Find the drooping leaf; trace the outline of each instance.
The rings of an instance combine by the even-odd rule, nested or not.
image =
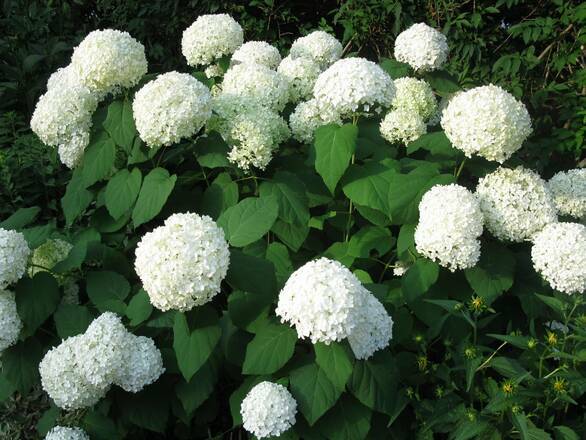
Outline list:
[[[349,168],[344,179],[344,183],[343,190],[345,195],[356,204],[383,212],[388,212],[389,208],[388,201],[388,192],[394,175],[398,170],[398,162],[387,160],[383,162],[368,162],[363,165],[354,165]]]
[[[173,175],[170,176],[168,171],[162,168],[155,168],[145,177],[136,202],[132,215],[132,219],[134,223],[135,227],[147,222],[155,217],[160,212],[172,191],[175,185],[177,176]]]
[[[15,297],[18,314],[24,323],[28,334],[32,334],[55,312],[60,300],[59,288],[55,278],[45,271],[37,273],[32,279],[26,278],[20,280],[15,289]]]
[[[317,425],[317,429],[328,439],[335,440],[360,440],[366,438],[371,428],[371,418],[372,412],[365,406],[355,399],[348,395],[343,395],[332,409],[321,419]]]
[[[34,205],[33,207],[24,208],[20,208],[6,219],[0,223],[0,228],[9,230],[12,229],[21,229],[34,221],[42,209]]]
[[[2,354],[2,366],[4,374],[14,388],[22,394],[26,394],[34,384],[39,382],[39,372],[38,367],[43,355],[43,349],[39,341],[35,337],[31,337],[5,350]]]
[[[55,313],[54,318],[58,334],[62,339],[84,333],[94,318],[89,309],[85,306],[70,304],[61,304]]]
[[[114,165],[115,155],[116,148],[114,142],[105,135],[91,144],[85,149],[82,163],[80,166],[82,183],[86,188],[107,177],[111,172]]]
[[[63,210],[67,225],[71,225],[87,208],[93,200],[94,196],[91,191],[87,190],[80,173],[77,169],[73,174],[71,179],[67,185],[66,188],[65,194],[61,200]]]
[[[316,355],[316,363],[325,373],[328,378],[338,389],[343,390],[352,374],[353,367],[351,357],[342,344],[334,342],[327,345],[322,343],[313,344]]]
[[[275,372],[285,365],[292,356],[297,338],[296,332],[289,326],[272,322],[268,322],[258,329],[254,338],[247,346],[246,354],[242,370],[243,374],[270,374]]]
[[[270,197],[258,198],[250,197],[227,209],[218,219],[218,225],[222,227],[230,244],[237,247],[243,247],[263,237],[272,227],[278,215],[279,206],[275,197]]]
[[[113,219],[118,219],[132,208],[138,196],[142,180],[142,174],[138,168],[134,168],[131,172],[125,169],[118,172],[110,179],[106,187],[105,196],[105,204],[108,211]]]
[[[108,110],[106,118],[102,125],[116,144],[124,149],[128,153],[130,153],[133,147],[134,139],[137,134],[132,111],[132,103],[127,99],[123,101],[119,100],[113,102],[108,106]]]
[[[122,314],[125,312],[125,305],[123,301],[130,292],[130,283],[121,275],[112,271],[92,271],[87,273],[86,288],[87,292],[90,299],[101,312],[110,311]]]
[[[135,326],[140,324],[149,318],[153,310],[153,306],[150,302],[148,295],[142,288],[132,297],[126,309],[126,315],[130,320],[130,325]]]
[[[439,266],[431,260],[424,259],[422,258],[417,260],[407,271],[403,276],[401,284],[403,293],[406,301],[412,302],[421,297],[437,280],[439,273]]]
[[[270,301],[277,296],[277,285],[274,266],[272,262],[266,259],[249,255],[237,250],[231,250],[230,257],[230,263],[226,279],[230,285],[237,289],[248,292],[257,293]]]
[[[341,126],[334,124],[329,124],[318,128],[315,133],[315,168],[332,194],[333,194],[338,182],[345,172],[349,165],[356,148],[356,142],[358,135],[358,127],[351,124],[345,124]]]

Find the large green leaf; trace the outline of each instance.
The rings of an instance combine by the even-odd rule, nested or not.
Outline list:
[[[168,171],[162,168],[154,168],[144,179],[143,184],[138,196],[132,215],[133,222],[136,227],[152,219],[160,212],[172,191],[174,187],[177,178],[176,175],[169,175]]]
[[[84,333],[94,318],[88,307],[74,304],[61,304],[53,316],[56,326],[58,334],[62,339]]]
[[[343,345],[339,343],[333,342],[327,345],[323,343],[318,343],[314,344],[314,348],[316,355],[316,363],[325,373],[330,380],[338,389],[343,390],[352,374],[353,367],[351,357]]]
[[[269,197],[257,198],[251,197],[243,200],[234,206],[227,209],[218,219],[218,223],[223,229],[231,245],[238,247],[243,247],[263,237],[272,227],[278,215],[279,206],[275,197]]]
[[[102,125],[116,144],[123,148],[128,154],[132,150],[134,139],[137,133],[133,117],[132,108],[132,103],[127,99],[123,101],[118,100],[111,103],[108,107],[107,117],[106,118]]]
[[[226,279],[229,284],[234,288],[248,292],[257,293],[271,300],[277,297],[277,285],[275,273],[275,268],[272,262],[266,259],[253,256],[233,249],[230,254],[230,263]]]
[[[480,259],[476,266],[465,270],[466,279],[477,295],[483,298],[488,305],[498,297],[498,296],[512,287],[513,283],[515,267],[515,257],[513,253],[504,246],[496,243],[489,242],[483,244]]]
[[[110,179],[106,187],[105,194],[105,204],[108,211],[114,220],[118,219],[132,208],[138,196],[142,181],[142,174],[138,168],[134,168],[131,172],[125,169],[118,172]]]
[[[216,132],[212,132],[204,136],[200,136],[195,143],[195,155],[196,153],[198,163],[203,167],[211,168],[226,167],[230,166],[227,156],[230,149],[229,147],[220,135]]]
[[[126,313],[127,317],[131,320],[130,323],[133,327],[143,322],[149,318],[153,310],[153,306],[150,302],[148,295],[142,288],[132,297],[126,309]]]
[[[345,124],[341,126],[334,124],[330,124],[318,128],[315,133],[315,168],[332,194],[333,194],[338,182],[345,172],[349,165],[356,148],[356,142],[358,135],[358,127],[351,124]]]
[[[63,210],[67,225],[71,225],[87,208],[95,197],[91,191],[87,190],[80,173],[77,169],[73,174],[71,179],[67,185],[66,188],[65,194],[61,200]]]
[[[317,427],[319,431],[328,439],[333,440],[358,440],[365,439],[369,432],[371,427],[371,417],[372,413],[370,410],[355,399],[348,395],[343,395],[337,403],[320,421]]]
[[[122,418],[126,421],[145,429],[163,434],[165,431],[169,414],[170,399],[173,394],[169,392],[172,386],[169,382],[161,379],[137,393],[120,393],[116,399]]]
[[[228,311],[231,321],[237,326],[245,330],[253,331],[253,328],[248,326],[251,324],[261,315],[266,313],[271,302],[272,298],[269,296],[237,290],[232,292],[228,297]]]
[[[43,355],[43,349],[37,338],[31,337],[5,350],[2,354],[2,365],[3,373],[9,381],[11,385],[21,393],[25,395],[34,384],[39,382],[39,372],[38,367]]]
[[[37,273],[32,279],[26,278],[20,280],[16,287],[15,297],[18,314],[24,323],[28,334],[32,334],[55,312],[60,300],[60,295],[58,285],[54,277],[47,272],[43,271]]]
[[[417,260],[402,277],[402,290],[406,301],[413,302],[424,294],[436,282],[439,275],[439,266],[432,261],[423,258]]]
[[[381,58],[380,64],[381,68],[387,72],[391,77],[391,78],[395,79],[407,76],[411,73],[412,69],[408,64],[397,61],[393,59]]]
[[[86,188],[107,177],[111,172],[114,165],[116,149],[114,142],[105,135],[88,146],[84,152],[83,161],[80,167],[83,184]]]
[[[0,223],[0,228],[7,229],[21,229],[34,221],[42,209],[34,205],[33,207],[24,208],[20,208],[6,219]]]
[[[173,345],[179,369],[186,381],[190,381],[195,374],[209,358],[212,352],[220,340],[221,332],[216,312],[209,306],[203,306],[189,313],[189,323],[185,313],[176,313],[173,329]]]
[[[388,351],[384,350],[376,353],[370,359],[357,361],[354,366],[353,374],[349,383],[349,387],[353,395],[365,405],[374,410],[388,414],[392,414],[395,406],[396,395],[396,391],[399,375],[394,359]]]
[[[394,176],[398,170],[398,163],[391,160],[386,160],[382,162],[368,162],[363,165],[354,165],[350,167],[344,179],[344,183],[343,190],[345,195],[356,204],[374,209],[383,212],[388,212],[389,208],[388,199],[388,192]]]
[[[298,404],[299,409],[311,426],[335,404],[340,396],[342,391],[329,380],[326,374],[318,365],[312,363],[291,371],[290,378],[291,391]]]
[[[390,250],[393,243],[391,234],[388,228],[386,228],[375,226],[366,226],[351,237],[348,248],[348,253],[353,256],[359,258],[368,258],[374,249],[380,257],[385,254]]]
[[[272,181],[263,182],[260,187],[260,193],[261,197],[275,197],[279,206],[279,218],[286,222],[290,223],[307,224],[309,220],[308,200],[303,182],[293,174],[288,172],[277,172]]]
[[[247,346],[246,354],[243,366],[243,374],[270,374],[275,372],[285,365],[293,354],[297,337],[296,331],[286,325],[279,324],[274,322],[268,322],[258,329],[254,338]]]
[[[239,193],[238,185],[233,181],[228,173],[222,173],[217,176],[209,187],[205,190],[201,204],[198,211],[208,215],[215,219],[216,219],[228,208],[235,205],[238,203]]]
[[[125,312],[125,305],[123,301],[128,295],[130,291],[130,285],[126,279],[121,275],[112,271],[92,271],[87,273],[86,284],[86,288],[89,298],[101,312],[110,311],[122,314]]]
[[[213,392],[218,379],[217,362],[212,354],[210,358],[194,375],[189,382],[182,380],[175,386],[175,392],[182,404],[183,408],[188,415],[192,414]]]

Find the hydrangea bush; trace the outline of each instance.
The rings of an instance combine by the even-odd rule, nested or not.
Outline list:
[[[266,41],[244,41],[242,27],[227,14],[199,16],[184,32],[181,47],[186,63],[170,73],[150,74],[142,44],[123,31],[92,31],[74,51],[70,64],[54,73],[33,115],[30,126],[43,142],[55,148],[72,174],[60,200],[63,216],[43,224],[37,207],[22,208],[0,224],[1,400],[41,389],[47,404],[36,430],[46,439],[203,438],[370,439],[578,439],[586,430],[584,415],[586,331],[584,295],[586,288],[586,176],[582,170],[562,170],[554,176],[542,176],[523,166],[524,141],[532,134],[531,118],[523,103],[495,84],[461,87],[442,67],[449,55],[449,37],[420,22],[397,36],[393,57],[374,61],[347,54],[336,38],[321,30],[299,37],[285,54]]]

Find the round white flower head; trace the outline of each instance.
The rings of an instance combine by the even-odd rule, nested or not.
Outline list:
[[[382,137],[393,144],[398,142],[406,144],[414,141],[427,132],[427,127],[424,121],[418,113],[410,109],[404,108],[398,108],[387,113],[383,120],[381,121],[379,129]]]
[[[358,112],[379,112],[383,109],[389,107],[395,95],[395,87],[389,75],[376,64],[363,58],[346,58],[336,62],[321,74],[316,81],[313,92],[315,99],[322,108],[330,108],[333,112],[338,113],[343,117],[348,117]]]
[[[414,236],[417,251],[426,257],[437,262],[452,271],[474,267],[480,256],[480,242],[477,238],[483,233],[483,216],[478,202],[475,196],[465,188],[456,184],[436,185],[425,193],[419,205],[419,222],[416,228]]]
[[[341,58],[343,50],[341,43],[336,38],[324,31],[315,31],[305,36],[297,39],[293,43],[290,50],[291,58],[309,58],[319,65],[321,70],[325,69]]]
[[[487,159],[501,163],[508,159],[515,152],[520,149],[523,143],[532,132],[531,121],[529,114],[525,106],[502,88],[492,85],[477,87],[461,93],[451,99],[441,118],[441,125],[450,141],[455,148],[462,150],[468,158],[475,154]]]
[[[332,123],[342,124],[342,120],[338,114],[330,109],[321,109],[318,103],[313,99],[308,101],[299,103],[296,107],[294,111],[290,116],[289,123],[294,138],[300,142],[309,144],[313,142],[314,134],[315,130],[321,126]]]
[[[0,290],[19,280],[23,275],[26,269],[28,259],[31,252],[23,235],[16,231],[0,228]]]
[[[65,339],[59,346],[48,351],[40,363],[39,368],[42,386],[57,406],[68,410],[84,408],[94,405],[106,394],[108,388],[100,388],[89,383],[80,373],[80,367],[84,367],[77,362],[76,351],[85,345],[83,334]]]
[[[500,167],[495,171],[480,179],[475,192],[484,216],[486,228],[498,239],[519,242],[529,239],[546,225],[557,221],[556,210],[550,193],[544,181],[534,172],[520,166],[514,169]]]
[[[579,219],[586,218],[586,168],[575,169],[564,172],[558,172],[548,181],[547,185],[552,194],[555,205],[559,214],[573,217]]]
[[[437,102],[434,93],[430,86],[426,81],[415,78],[408,77],[404,77],[393,80],[396,90],[396,95],[392,102],[392,107],[396,109],[409,109],[416,112],[425,122],[436,112],[437,106]]]
[[[189,213],[178,213],[170,216],[163,225],[144,235],[137,246],[135,268],[153,305],[163,311],[172,309],[186,311],[210,301],[220,291],[220,284],[226,275],[229,263],[229,250],[223,232],[210,217]]]
[[[100,94],[115,93],[121,88],[134,87],[147,72],[148,66],[145,54],[144,46],[127,33],[116,30],[107,29],[93,31],[89,33],[79,45],[74,50],[71,60],[71,64],[81,82],[91,90]]]
[[[235,64],[246,63],[254,63],[263,65],[271,69],[276,69],[281,61],[281,56],[277,48],[264,41],[250,41],[245,43],[236,50],[232,56],[231,63]]]
[[[22,328],[22,322],[18,314],[15,300],[15,296],[13,292],[0,289],[0,353],[9,347],[15,344]]]
[[[82,337],[81,343],[76,349],[75,355],[79,370],[79,374],[84,377],[87,382],[99,388],[106,388],[118,377],[123,375],[129,362],[131,337],[122,323],[120,317],[111,312],[105,312],[92,322]]]
[[[126,391],[135,393],[141,391],[144,387],[153,383],[164,373],[163,360],[160,352],[151,338],[129,334],[130,341],[128,348],[130,353],[127,364],[114,380],[114,383],[122,388]]]
[[[35,132],[42,142],[50,146],[59,147],[59,153],[61,161],[70,168],[74,167],[80,162],[84,149],[89,143],[89,133],[92,123],[92,115],[97,106],[97,99],[86,86],[71,86],[69,87],[53,87],[40,97],[31,119],[31,129]]]
[[[33,251],[28,272],[29,276],[33,277],[36,273],[52,269],[56,264],[64,260],[68,255],[73,246],[73,245],[66,241],[61,239],[48,239],[40,246]]]
[[[181,45],[183,54],[190,66],[196,66],[210,63],[226,55],[232,54],[243,42],[243,31],[241,27],[233,18],[226,14],[212,14],[199,16],[192,25],[187,28],[183,33]]]
[[[60,68],[51,75],[48,80],[47,85],[47,90],[55,88],[66,88],[74,86],[83,86],[83,84],[77,73],[70,63],[67,67]]]
[[[70,427],[56,426],[49,431],[44,440],[90,440],[89,436],[83,429],[76,427]]]
[[[282,60],[277,69],[277,72],[284,76],[288,80],[290,87],[290,94],[291,102],[296,103],[300,101],[311,97],[313,88],[318,77],[321,72],[319,65],[309,58],[293,58],[289,56]]]
[[[279,436],[292,427],[295,423],[295,418],[297,410],[297,403],[289,391],[282,385],[266,381],[258,384],[251,389],[242,401],[240,411],[242,417],[244,429],[253,434],[258,438],[262,438],[274,436]]]
[[[388,314],[384,307],[375,296],[369,293],[364,293],[362,303],[356,310],[358,315],[356,326],[348,337],[348,340],[356,358],[359,359],[367,359],[372,356],[375,352],[388,346],[392,337],[392,332],[393,320]]]
[[[175,144],[183,138],[189,138],[200,130],[211,116],[211,96],[208,88],[189,74],[174,72],[169,72],[159,76],[145,85],[136,93],[133,103],[133,116],[141,139],[150,147]]]
[[[553,223],[544,227],[544,229],[535,235],[531,252],[532,261],[535,269],[550,285],[553,289],[570,294],[578,294],[586,292],[586,226],[576,223]]]
[[[268,107],[275,111],[282,111],[289,100],[289,84],[286,78],[277,72],[262,65],[250,63],[246,63],[233,66],[226,72],[221,86],[223,93],[230,94],[255,101],[260,105]]]
[[[441,68],[447,60],[449,50],[446,37],[440,32],[423,23],[418,23],[413,25],[398,35],[395,41],[394,54],[396,59],[401,62],[408,64],[417,71],[429,71]]]
[[[362,303],[362,296],[369,293],[352,272],[338,262],[325,258],[321,258],[307,263],[293,273],[289,278],[279,295],[278,303],[275,313],[280,317],[282,322],[287,322],[294,326],[300,338],[310,337],[312,343],[323,342],[328,344],[334,341],[339,341],[349,336],[357,324],[357,317],[354,309]]]

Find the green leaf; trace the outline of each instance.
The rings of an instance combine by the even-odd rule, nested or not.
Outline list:
[[[53,427],[57,425],[57,419],[59,418],[61,410],[56,406],[52,406],[46,410],[38,421],[36,425],[37,432],[44,437]]]
[[[352,374],[353,367],[351,358],[344,346],[339,343],[333,342],[328,345],[321,343],[314,344],[314,348],[316,355],[316,363],[325,373],[329,380],[339,389],[343,391],[348,381]]]
[[[484,244],[481,253],[480,259],[476,266],[465,270],[466,279],[477,295],[483,298],[488,305],[498,297],[498,296],[512,287],[515,268],[515,258],[512,252],[502,245],[488,242]]]
[[[101,312],[110,311],[123,314],[125,309],[125,305],[123,301],[130,292],[130,285],[126,279],[121,275],[115,272],[109,271],[92,271],[87,273],[86,288],[89,298]]]
[[[170,384],[166,381],[159,379],[158,381],[137,393],[120,393],[117,397],[117,405],[123,419],[137,426],[145,429],[163,434],[165,432],[169,413]]]
[[[263,237],[272,227],[278,215],[279,206],[275,197],[258,198],[250,197],[227,209],[218,219],[218,225],[222,227],[231,245],[238,247],[243,247]]]
[[[388,414],[392,414],[395,406],[395,398],[399,372],[391,355],[388,351],[377,351],[375,355],[367,360],[363,360],[355,362],[353,373],[349,385],[350,390],[355,397],[362,403],[371,409]]]
[[[553,428],[555,439],[556,440],[579,440],[579,436],[578,435],[575,431],[570,428],[566,426],[556,426]]]
[[[26,394],[33,385],[39,382],[39,375],[38,366],[43,356],[43,348],[36,338],[31,337],[5,350],[2,354],[2,365],[3,373],[12,385],[22,394]]]
[[[454,93],[460,90],[458,83],[457,78],[451,75],[447,72],[443,70],[439,70],[435,71],[426,72],[424,75],[425,80],[430,84],[432,88],[442,96],[446,96],[450,94]]]
[[[61,200],[63,210],[67,226],[71,225],[87,208],[93,200],[94,196],[92,192],[88,191],[82,179],[80,172],[77,169],[73,174],[71,179],[67,185],[66,188],[65,194]]]
[[[107,177],[111,172],[114,165],[116,148],[114,143],[110,138],[102,137],[88,146],[84,152],[83,161],[80,167],[81,173],[81,177],[83,184],[86,188]]]
[[[366,226],[358,231],[356,234],[351,237],[348,248],[348,253],[353,256],[359,258],[366,258],[370,257],[370,253],[374,250],[381,256],[387,253],[390,249],[393,243],[390,231],[386,228],[375,226]]]
[[[506,377],[519,381],[526,377],[530,375],[521,365],[517,360],[510,358],[498,356],[491,359],[489,366],[495,370],[500,374]]]
[[[243,374],[270,374],[275,372],[285,365],[293,354],[297,337],[295,330],[285,325],[268,322],[256,331],[257,332],[253,340],[248,344],[245,358],[242,370]]]
[[[337,183],[344,174],[356,149],[356,142],[358,135],[358,127],[351,124],[345,124],[341,126],[334,124],[330,124],[318,128],[315,133],[315,151],[316,155],[315,164],[315,168],[332,194],[334,193]]]
[[[286,246],[278,242],[272,242],[267,247],[266,254],[266,258],[274,264],[276,275],[280,285],[283,285],[292,273],[293,271],[293,266],[289,254],[289,252]]]
[[[190,415],[201,406],[201,405],[213,392],[218,379],[217,366],[212,357],[194,375],[189,382],[182,380],[175,386],[175,392],[180,401],[186,413]]]
[[[425,259],[418,259],[403,276],[401,280],[402,291],[407,302],[413,302],[423,295],[436,282],[439,275],[439,266],[432,261]]]
[[[55,313],[54,318],[58,335],[63,339],[80,334],[85,332],[93,319],[93,316],[87,307],[85,306],[70,304],[61,304]]]
[[[223,139],[217,132],[212,132],[204,136],[198,138],[195,144],[195,153],[199,164],[203,167],[212,168],[225,167],[229,167],[230,163],[227,158],[230,148]]]
[[[528,348],[528,343],[530,339],[529,337],[516,335],[505,335],[491,334],[487,334],[487,336],[503,341],[507,342],[516,347],[525,350]]]
[[[173,329],[173,347],[177,360],[179,369],[186,381],[190,381],[195,374],[209,358],[212,352],[220,340],[221,332],[216,312],[210,306],[202,306],[191,312],[189,324],[185,313],[176,313]]]
[[[555,312],[561,317],[564,316],[564,312],[565,308],[564,303],[558,299],[554,297],[537,294],[535,295],[551,309]]]
[[[278,219],[272,227],[271,230],[282,242],[295,252],[297,252],[305,241],[309,233],[309,224],[295,224],[287,223]]]
[[[518,430],[521,435],[521,440],[529,440],[529,433],[527,424],[527,420],[526,416],[522,413],[511,411],[511,420],[516,429]]]
[[[118,172],[110,179],[106,187],[105,194],[105,205],[109,213],[114,220],[118,219],[132,208],[138,196],[142,181],[142,174],[138,168],[134,168],[131,172],[125,169]]]
[[[428,151],[434,156],[449,158],[455,158],[463,156],[463,153],[459,150],[455,149],[443,131],[438,131],[424,134],[414,141],[409,143],[407,149],[408,155],[420,149],[423,149]]]
[[[37,273],[32,279],[26,278],[20,280],[16,286],[15,293],[15,297],[18,314],[24,323],[28,334],[32,334],[54,313],[60,300],[59,288],[55,278],[45,271]]]
[[[232,249],[230,255],[230,263],[226,279],[229,284],[234,288],[248,292],[257,293],[266,298],[275,299],[277,294],[277,285],[274,266],[272,262],[265,259],[246,254],[240,251]]]
[[[157,216],[165,204],[175,185],[177,175],[169,175],[168,171],[162,168],[155,168],[145,177],[142,187],[140,191],[132,214],[132,218],[135,227],[147,222]]]
[[[318,424],[318,430],[325,438],[333,440],[358,440],[365,439],[371,427],[371,411],[355,399],[348,395],[343,395],[333,409],[326,414]]]
[[[103,414],[96,410],[90,410],[85,416],[82,421],[82,425],[85,430],[90,435],[92,440],[116,440],[121,439],[121,435],[117,431],[114,421]]]
[[[268,311],[268,306],[272,303],[272,298],[258,294],[238,290],[232,292],[228,297],[228,312],[233,323],[240,328],[245,330],[254,331],[254,327],[248,327],[260,316]]]
[[[260,194],[261,198],[272,197],[276,198],[279,206],[279,218],[289,223],[297,223],[306,225],[309,220],[308,200],[303,182],[293,174],[288,172],[277,172],[274,176],[272,181],[266,181],[261,184],[260,189]]]
[[[368,162],[363,165],[352,165],[349,169],[344,179],[343,193],[356,204],[383,212],[388,212],[389,208],[388,199],[388,192],[394,176],[399,170],[397,161],[387,160],[381,162]]]
[[[27,208],[20,208],[6,219],[0,223],[0,228],[9,230],[12,229],[12,230],[21,229],[34,221],[40,212],[41,208],[35,206]]]
[[[380,67],[388,73],[391,78],[395,79],[411,75],[410,74],[412,69],[408,64],[404,63],[391,59],[385,58],[381,58]]]
[[[312,363],[291,371],[290,376],[290,382],[291,392],[296,400],[300,411],[304,416],[310,425],[312,425],[335,404],[341,394],[341,390],[334,385],[328,378],[326,374],[318,365]]]
[[[133,117],[132,104],[128,99],[122,101],[118,100],[111,103],[108,107],[108,111],[107,116],[102,125],[116,144],[123,148],[128,154],[132,150],[134,139],[137,133]]]
[[[141,288],[132,298],[129,303],[126,309],[126,315],[130,320],[130,326],[136,326],[140,324],[149,318],[153,310],[153,307],[150,302],[148,294]]]
[[[216,219],[228,208],[237,204],[238,202],[239,194],[238,185],[233,181],[228,173],[220,173],[209,187],[205,190],[199,210],[201,213],[206,214]]]

